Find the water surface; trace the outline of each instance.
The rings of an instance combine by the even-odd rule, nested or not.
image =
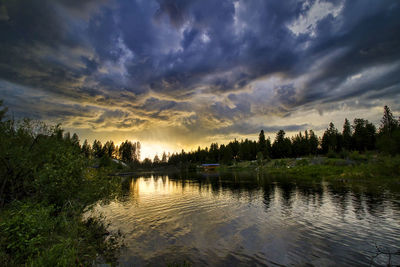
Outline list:
[[[166,266],[167,264],[189,262],[194,266],[353,266],[386,265],[389,257],[383,255],[373,258],[377,251],[376,245],[383,250],[400,250],[400,196],[398,183],[374,182],[362,180],[355,182],[344,181],[330,182],[322,180],[279,178],[271,178],[255,173],[239,173],[207,174],[143,175],[125,180],[125,193],[123,197],[106,205],[98,205],[95,210],[102,213],[110,221],[112,230],[119,229],[125,236],[126,247],[122,252],[119,262],[121,266]],[[392,264],[400,264],[400,257],[392,257]]]

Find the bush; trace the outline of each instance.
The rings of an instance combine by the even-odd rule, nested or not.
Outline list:
[[[342,151],[341,149],[340,155],[339,153],[340,158],[345,159],[349,158],[350,153],[349,152],[348,150],[344,149]]]
[[[38,204],[24,203],[17,202],[12,205],[12,208],[2,214],[2,220],[0,224],[0,242],[1,250],[11,257],[8,259],[18,263],[24,262],[27,258],[32,258],[39,254],[48,241],[48,236],[55,232],[56,223],[50,214],[54,211],[52,206],[45,207]]]
[[[87,168],[89,162],[83,155],[78,145],[63,137],[62,132],[59,126],[49,127],[43,123],[26,120],[18,122],[10,121],[0,122],[0,184],[2,185],[0,195],[0,266],[13,266],[17,265],[38,266],[67,266],[92,265],[100,254],[105,261],[115,261],[114,255],[118,246],[117,241],[118,236],[107,232],[106,227],[101,220],[93,218],[82,221],[82,215],[85,207],[94,203],[100,199],[105,199],[119,193],[121,185],[119,179],[111,179],[107,176],[108,170],[104,167],[110,165],[111,159],[101,159],[103,167],[95,170]]]
[[[337,154],[332,150],[329,150],[327,153],[327,157],[330,158],[337,158]]]
[[[358,161],[365,161],[367,159],[366,156],[362,155],[357,151],[352,151],[354,152],[350,153],[349,157],[351,160]]]
[[[309,165],[309,161],[306,159],[300,159],[302,160],[297,160],[296,162],[296,166],[307,166]]]
[[[102,255],[102,260],[108,262],[116,262],[116,257],[120,243],[120,233],[111,233],[106,230],[106,225],[99,219],[91,217],[83,221],[79,213],[74,213],[69,210],[59,212],[52,206],[47,206],[43,204],[27,201],[25,202],[16,202],[1,214],[0,233],[0,266],[12,266],[25,264],[29,266],[77,266],[82,265],[86,266],[91,265],[98,257],[98,255]]]

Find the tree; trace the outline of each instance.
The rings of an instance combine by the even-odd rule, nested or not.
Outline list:
[[[106,155],[110,158],[112,158],[114,156],[116,149],[113,141],[107,141],[104,146],[104,150],[105,154]]]
[[[230,145],[227,146],[221,145],[220,150],[221,150],[222,158],[222,162],[225,164],[231,164],[232,162],[233,156],[232,149]]]
[[[343,127],[342,136],[342,143],[343,148],[347,150],[351,150],[352,146],[352,136],[351,127],[350,123],[346,117]]]
[[[209,153],[209,157],[208,157],[211,162],[217,162],[219,161],[218,156],[219,158],[219,149],[218,149],[219,147],[217,143],[212,143],[210,146]]]
[[[271,158],[272,154],[272,147],[270,138],[268,137],[266,141],[266,146],[267,154],[265,158]]]
[[[125,142],[121,143],[121,145],[119,147],[119,151],[118,151],[120,159],[125,162],[127,163],[131,163],[138,160],[137,155],[137,145],[133,143],[130,141],[126,140]]]
[[[86,138],[82,146],[81,150],[83,154],[84,154],[86,158],[90,158],[91,154],[91,148]]]
[[[264,158],[266,157],[268,153],[267,150],[267,144],[263,129],[260,133],[259,135],[258,146],[257,152],[261,152]]]
[[[318,150],[318,146],[319,142],[318,143],[318,138],[312,130],[310,130],[309,133],[309,139],[308,144],[309,142],[309,148],[310,152],[312,155],[316,155]]]
[[[327,153],[329,150],[338,152],[341,148],[340,147],[340,142],[339,138],[341,138],[337,130],[332,122],[330,122],[329,126],[326,130],[323,135],[321,144],[322,150],[323,153]]]
[[[81,149],[80,145],[79,141],[80,142],[78,135],[75,132],[72,136],[71,140],[70,140],[72,145],[75,147],[79,150]]]
[[[162,155],[162,157],[161,162],[165,164],[166,163],[168,162],[167,155],[165,151],[164,151]]]
[[[1,122],[3,118],[4,118],[6,113],[7,113],[8,109],[9,108],[5,107],[1,109],[0,110],[0,122]],[[0,100],[0,109],[3,105],[3,100]]]
[[[393,155],[400,153],[400,121],[396,121],[393,116],[388,106],[384,106],[384,113],[379,130],[379,133],[377,139],[377,146],[380,151]]]
[[[384,114],[382,120],[381,118],[381,123],[379,131],[380,134],[390,134],[396,130],[399,126],[399,122],[396,121],[393,116],[391,111],[390,111],[389,107],[385,105],[384,108]]]
[[[272,146],[272,153],[274,158],[280,158],[289,157],[291,154],[291,142],[289,138],[285,138],[285,131],[283,130],[279,130],[276,135],[276,137],[274,142]]]
[[[151,159],[147,158],[145,158],[142,163],[142,165],[146,168],[150,168],[152,166],[152,162]]]
[[[355,148],[356,149],[361,152],[366,150],[370,150],[375,148],[376,129],[374,125],[366,120],[357,118],[353,120],[355,121],[353,126],[354,132],[353,136]]]
[[[103,147],[100,141],[95,139],[92,146],[93,153],[95,157],[100,158],[104,155],[104,152]]]
[[[159,164],[160,162],[160,160],[157,154],[154,156],[153,163],[154,164]]]

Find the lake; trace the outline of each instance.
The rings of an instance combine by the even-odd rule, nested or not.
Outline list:
[[[164,266],[175,264],[189,263],[193,266],[372,266],[386,265],[390,258],[385,254],[376,255],[380,251],[400,251],[400,198],[399,181],[370,181],[361,179],[357,181],[326,181],[322,179],[293,179],[289,177],[273,178],[256,173],[242,172],[240,173],[196,173],[157,175],[152,174],[135,176],[124,180],[125,193],[121,197],[106,204],[98,204],[94,211],[102,213],[110,224],[110,230],[120,230],[125,236],[125,247],[121,252],[119,262],[121,266]],[[392,255],[391,264],[400,264],[400,256]]]

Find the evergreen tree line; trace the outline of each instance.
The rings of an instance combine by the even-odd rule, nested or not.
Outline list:
[[[346,118],[341,133],[332,122],[329,125],[322,137],[318,137],[312,130],[308,130],[300,132],[291,138],[285,136],[285,130],[278,131],[273,142],[268,138],[266,139],[263,129],[260,133],[257,141],[247,139],[239,141],[235,139],[226,145],[214,143],[203,149],[199,147],[196,151],[176,153],[172,154],[169,158],[168,163],[174,165],[192,163],[219,163],[230,164],[236,161],[243,161],[275,158],[298,157],[314,155],[325,155],[335,153],[335,155],[345,152],[354,151],[358,151],[362,153],[366,151],[374,151],[381,152],[393,155],[400,153],[400,120],[396,120],[393,116],[388,106],[384,106],[384,114],[378,131],[374,124],[365,119],[355,118],[352,125]]]
[[[83,154],[88,158],[113,158],[118,159],[128,164],[139,164],[140,158],[140,152],[141,146],[140,142],[132,142],[128,140],[122,142],[119,146],[115,146],[114,141],[107,141],[103,146],[100,140],[95,140],[91,146],[86,139],[80,148]],[[74,134],[71,140],[79,146],[79,139],[76,143],[77,138],[78,138],[76,134]],[[76,136],[76,138],[73,137]]]

